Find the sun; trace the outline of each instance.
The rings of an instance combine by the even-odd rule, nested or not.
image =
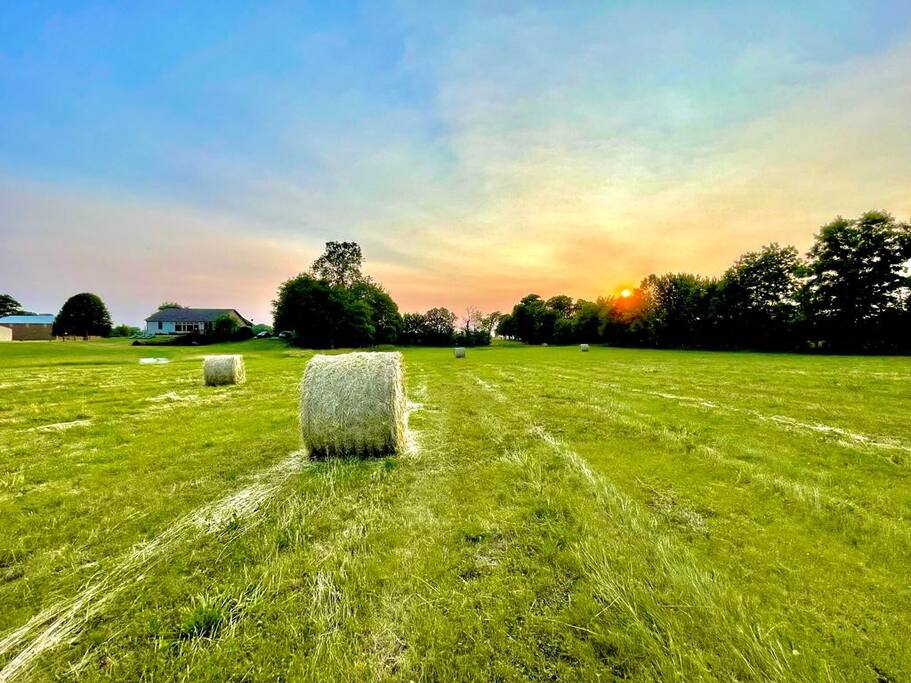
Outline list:
[[[632,291],[629,289],[625,289],[621,290],[620,295],[623,298],[628,298],[632,296]]]

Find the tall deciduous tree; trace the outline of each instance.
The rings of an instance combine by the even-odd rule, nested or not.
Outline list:
[[[705,334],[709,321],[709,301],[714,286],[713,282],[699,276],[685,273],[659,275],[651,275],[641,283],[639,289],[648,303],[644,314],[650,340],[654,345],[666,347],[706,346]]]
[[[426,343],[430,345],[447,345],[452,343],[455,332],[455,325],[457,318],[456,314],[444,307],[437,307],[429,310],[424,314],[426,322],[427,338]]]
[[[296,344],[316,348],[356,347],[396,342],[402,332],[402,318],[394,301],[380,285],[361,273],[363,258],[360,246],[353,242],[327,242],[325,253],[315,261],[309,273],[300,275],[283,283],[273,304],[274,325],[278,331],[294,331]]]
[[[572,298],[566,295],[556,295],[546,301],[546,307],[551,310],[557,313],[560,318],[570,318],[574,312],[574,302]]]
[[[316,278],[324,280],[334,286],[350,287],[363,278],[361,270],[364,259],[361,248],[356,242],[343,242],[331,241],[326,243],[325,252],[312,264],[311,272]]]
[[[773,242],[756,252],[749,252],[741,256],[724,274],[719,285],[720,299],[715,313],[718,320],[719,345],[738,347],[765,348],[786,348],[795,344],[794,336],[801,312],[799,298],[801,280],[805,267],[794,246],[782,247]]]
[[[394,344],[402,333],[402,318],[397,305],[386,291],[379,285],[366,279],[354,283],[350,290],[355,300],[366,303],[370,310],[369,318],[372,329],[370,344]]]
[[[52,329],[52,333],[57,336],[95,336],[108,337],[111,332],[111,319],[107,308],[101,299],[97,295],[90,293],[80,293],[71,297],[66,301],[55,319]]]
[[[334,348],[346,346],[360,346],[369,344],[372,331],[370,323],[370,307],[365,301],[356,299],[347,289],[333,286],[327,282],[307,274],[302,274],[283,283],[273,304],[273,311],[275,328],[282,331],[289,330],[295,332],[296,344],[313,348]]]
[[[807,306],[818,337],[827,341],[834,347],[846,350],[870,350],[901,342],[903,311],[911,282],[908,271],[908,263],[911,258],[911,226],[896,221],[890,214],[880,211],[871,211],[854,220],[839,218],[822,227],[809,254],[809,279],[805,293]]]

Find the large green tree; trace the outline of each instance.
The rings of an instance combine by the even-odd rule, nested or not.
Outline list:
[[[533,293],[523,297],[517,305],[513,308],[510,326],[514,328],[517,337],[523,341],[534,344],[553,342],[557,320],[565,317],[562,305],[568,297],[558,296],[549,300],[558,303],[559,309],[554,309],[538,295]]]
[[[574,306],[573,329],[574,337],[574,341],[585,342],[593,342],[598,340],[598,332],[600,325],[600,306],[599,302],[594,302],[578,299]]]
[[[809,278],[804,296],[816,336],[834,348],[844,350],[873,350],[908,345],[907,318],[905,314],[911,278],[908,272],[908,263],[911,258],[911,226],[898,222],[888,213],[881,211],[870,211],[853,220],[839,217],[821,228],[809,253]]]
[[[283,283],[273,304],[274,326],[277,331],[294,331],[296,344],[314,348],[356,347],[397,342],[402,332],[402,317],[395,302],[380,285],[361,273],[363,258],[360,246],[353,242],[327,242],[324,254],[314,262],[309,273],[304,273]]]
[[[566,295],[557,295],[550,298],[546,301],[546,307],[551,310],[557,313],[560,318],[571,318],[575,310],[573,299]]]
[[[334,286],[350,287],[363,279],[361,271],[364,259],[361,248],[356,242],[345,242],[331,241],[326,243],[324,253],[311,265],[311,274],[318,279],[322,279]]]
[[[453,343],[455,332],[455,326],[457,318],[456,314],[444,307],[437,307],[429,310],[424,314],[426,327],[426,333],[427,337],[424,343],[436,346],[445,346]]]
[[[362,279],[349,288],[355,301],[366,303],[370,310],[369,317],[372,330],[370,342],[375,345],[380,344],[393,344],[399,339],[403,328],[403,321],[397,305],[382,287],[369,279]]]
[[[697,275],[685,273],[670,273],[663,275],[651,275],[640,283],[637,294],[642,300],[641,317],[645,344],[661,347],[678,348],[712,346],[709,334],[712,320],[710,315],[711,301],[717,287],[715,282]]]
[[[273,304],[274,328],[280,331],[292,331],[295,335],[295,344],[312,348],[330,348],[363,346],[371,343],[374,330],[370,321],[372,311],[368,302],[356,297],[347,288],[334,286],[325,281],[306,274],[302,274],[283,283]]]
[[[64,304],[55,319],[52,330],[53,334],[57,336],[97,336],[106,337],[110,335],[112,327],[111,320],[107,307],[97,295],[90,293],[79,293],[69,298]]]
[[[794,246],[782,247],[773,242],[756,252],[749,252],[741,256],[724,274],[719,284],[719,303],[715,313],[717,319],[718,345],[737,347],[764,348],[785,348],[793,346],[801,312],[799,294],[805,267]]]

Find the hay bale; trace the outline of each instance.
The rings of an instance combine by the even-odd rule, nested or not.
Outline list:
[[[542,343],[542,347],[548,347],[548,343],[544,342],[546,343]]]
[[[584,352],[588,352],[589,350],[589,344],[585,343],[581,343],[583,344],[580,344],[580,351]]]
[[[464,347],[455,347],[454,350],[454,354],[455,358],[465,358],[466,352]]]
[[[209,386],[215,386],[241,384],[245,382],[245,367],[242,355],[211,355],[204,358],[204,374],[205,384]]]
[[[386,455],[402,450],[405,442],[406,399],[401,354],[397,352],[357,352],[340,355],[316,355],[308,362],[301,384],[300,424],[304,446],[309,449],[311,457]]]

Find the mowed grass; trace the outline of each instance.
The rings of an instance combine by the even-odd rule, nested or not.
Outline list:
[[[310,354],[268,340],[219,347],[142,349],[119,342],[0,344],[0,680],[699,680],[905,680],[911,677],[911,420],[911,359],[739,354],[505,346],[471,350],[459,361],[449,349],[404,349],[415,449],[391,458],[310,462],[298,452],[297,385]],[[219,352],[244,353],[248,381],[240,387],[203,387],[202,355]],[[139,357],[170,356],[167,365],[138,365]]]

